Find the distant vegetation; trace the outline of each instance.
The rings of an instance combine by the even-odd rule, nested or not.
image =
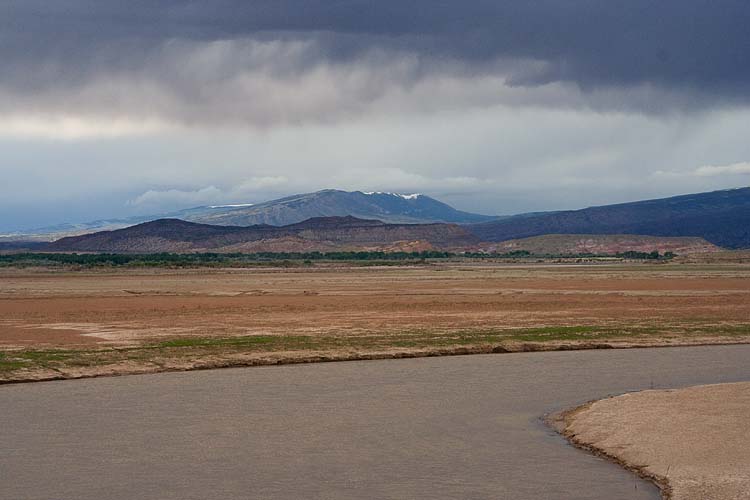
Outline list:
[[[655,250],[651,252],[625,251],[627,252],[616,253],[616,256],[621,258],[628,259],[654,260],[663,259],[671,259],[675,257],[675,253],[667,251],[661,256],[658,251]]]
[[[569,253],[565,254],[555,253],[550,253],[536,254],[523,249],[505,253],[463,253],[459,256],[475,258],[534,258],[557,259],[561,258],[570,259],[581,259],[588,258],[592,259],[601,258],[617,258],[631,260],[669,260],[675,257],[675,253],[668,251],[661,255],[657,250],[650,252],[629,251],[612,254],[578,253]]]
[[[390,264],[424,262],[428,260],[451,259],[588,259],[618,258],[629,260],[669,260],[676,256],[671,251],[660,255],[658,251],[648,252],[640,252],[630,251],[614,255],[580,254],[554,254],[536,255],[524,250],[505,253],[458,253],[439,251],[405,252],[362,251],[348,252],[271,252],[249,253],[204,253],[182,254],[173,253],[129,254],[94,253],[88,254],[66,253],[17,253],[0,255],[0,267],[30,267],[34,266],[53,267],[65,266],[90,267],[227,267],[260,266],[290,267],[310,265],[314,262],[344,262]]]

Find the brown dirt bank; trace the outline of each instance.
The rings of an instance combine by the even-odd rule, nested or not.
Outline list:
[[[750,500],[750,382],[738,383],[700,386],[675,390],[652,390],[628,394],[590,403],[562,415],[562,432],[574,444],[607,457],[653,481],[662,489],[664,498],[676,500]]]
[[[512,341],[496,344],[461,345],[442,347],[426,347],[367,349],[342,349],[269,352],[237,351],[214,351],[197,347],[182,348],[182,352],[176,353],[160,346],[106,350],[92,350],[82,351],[54,350],[48,351],[28,350],[0,354],[0,385],[9,384],[155,373],[274,365],[395,359],[484,354],[507,354],[527,352],[676,347],[689,347],[711,345],[749,344],[750,339],[733,340],[729,339],[697,338],[692,340],[676,341],[655,340],[636,343],[620,341],[558,341],[524,342]]]

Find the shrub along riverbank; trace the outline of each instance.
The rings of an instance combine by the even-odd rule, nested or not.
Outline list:
[[[662,255],[657,252],[639,252],[631,251],[612,255],[584,254],[550,254],[538,255],[525,251],[517,251],[506,253],[458,253],[439,251],[405,252],[355,251],[351,252],[271,252],[249,253],[198,253],[182,254],[174,253],[128,254],[93,253],[89,254],[65,253],[20,253],[0,254],[0,267],[25,267],[38,266],[49,267],[70,266],[95,267],[237,267],[258,265],[288,267],[311,264],[315,262],[374,262],[380,264],[420,263],[430,260],[455,259],[599,259],[646,260],[655,261],[672,259],[675,255],[669,251]]]

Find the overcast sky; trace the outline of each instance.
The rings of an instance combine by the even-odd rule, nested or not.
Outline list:
[[[0,0],[0,230],[157,212],[208,204],[259,202],[289,194],[329,188],[427,193],[462,209],[494,214],[570,208],[749,185],[750,167],[750,3],[746,0],[379,0],[216,0],[209,2],[178,0]]]

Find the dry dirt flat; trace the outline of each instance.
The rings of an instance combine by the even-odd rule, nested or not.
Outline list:
[[[663,487],[666,497],[675,500],[750,500],[750,434],[748,430],[750,410],[750,382],[691,387],[677,390],[647,391],[629,394],[594,402],[567,415],[565,432],[569,438],[578,444],[605,454],[655,480]]]
[[[501,340],[531,343],[547,341],[568,346],[595,341],[617,346],[747,341],[750,337],[750,267],[733,265],[703,266],[638,264],[573,266],[547,265],[440,264],[410,267],[372,267],[320,266],[290,269],[162,270],[125,270],[78,272],[8,269],[0,271],[0,349],[6,360],[19,350],[38,349],[85,350],[135,348],[143,345],[176,348],[169,339],[201,339],[178,345],[194,349],[208,345],[203,339],[245,339],[212,346],[204,358],[217,354],[216,348],[231,345],[231,357],[246,357],[250,351],[303,353],[309,351],[365,354],[371,351],[386,352],[496,344]],[[20,369],[40,368],[17,359],[0,371],[0,378]],[[54,359],[43,367],[55,368]],[[148,357],[139,355],[136,364]]]

